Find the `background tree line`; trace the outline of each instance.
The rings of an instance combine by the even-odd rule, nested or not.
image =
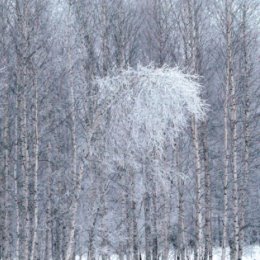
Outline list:
[[[168,259],[173,251],[177,259],[184,260],[193,252],[196,260],[211,259],[213,247],[222,246],[222,260],[226,259],[228,246],[233,260],[241,259],[243,249],[246,245],[259,243],[260,212],[259,137],[259,4],[253,0],[130,0],[78,0],[74,1],[42,0],[0,0],[0,7],[0,138],[0,260],[17,259],[72,260],[77,255],[87,255],[90,260],[100,257],[104,260],[115,254],[121,259],[139,259],[143,253],[147,260]],[[152,64],[160,69],[165,64],[171,67],[178,66],[182,71],[198,75],[200,82],[204,87],[202,96],[209,105],[206,119],[200,122],[191,117],[188,129],[172,142],[168,134],[161,137],[161,142],[150,151],[142,150],[142,143],[130,139],[127,124],[121,133],[111,123],[112,113],[109,105],[115,98],[108,95],[105,88],[101,91],[93,79],[105,77],[123,69]],[[127,111],[118,111],[118,116],[127,115]]]

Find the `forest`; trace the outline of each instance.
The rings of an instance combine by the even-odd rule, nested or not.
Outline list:
[[[260,260],[260,124],[260,0],[0,0],[0,260]]]

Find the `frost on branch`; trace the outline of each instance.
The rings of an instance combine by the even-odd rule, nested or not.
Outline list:
[[[130,68],[126,70],[120,71],[117,75],[109,76],[97,80],[100,93],[99,106],[105,107],[105,110],[109,109],[110,113],[110,137],[116,139],[118,144],[125,147],[135,145],[141,150],[156,147],[163,144],[166,136],[172,140],[177,137],[178,133],[185,127],[190,116],[194,115],[196,119],[202,119],[205,113],[205,102],[200,98],[201,85],[197,82],[197,77],[185,74],[177,68],[172,68],[165,66],[161,68],[137,66],[137,69]]]

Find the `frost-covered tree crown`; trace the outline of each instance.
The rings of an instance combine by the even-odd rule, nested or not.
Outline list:
[[[101,97],[99,101],[100,107],[105,105],[110,108],[111,120],[112,134],[120,135],[120,131],[130,131],[133,139],[137,141],[139,145],[145,144],[147,147],[147,141],[152,146],[160,143],[165,137],[166,133],[171,138],[175,138],[180,131],[185,127],[188,119],[193,114],[197,120],[204,118],[206,105],[200,96],[201,92],[201,86],[198,82],[198,77],[183,73],[180,69],[166,66],[159,68],[151,66],[139,66],[135,69],[129,68],[111,76],[97,79]]]

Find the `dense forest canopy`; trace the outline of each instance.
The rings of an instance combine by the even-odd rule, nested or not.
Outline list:
[[[260,100],[259,27],[260,8],[258,0],[22,0],[0,0],[0,260],[115,260],[218,260],[235,260],[260,258],[260,236],[259,111]],[[252,248],[259,248],[259,254],[253,256]],[[247,258],[249,250],[253,258]]]

